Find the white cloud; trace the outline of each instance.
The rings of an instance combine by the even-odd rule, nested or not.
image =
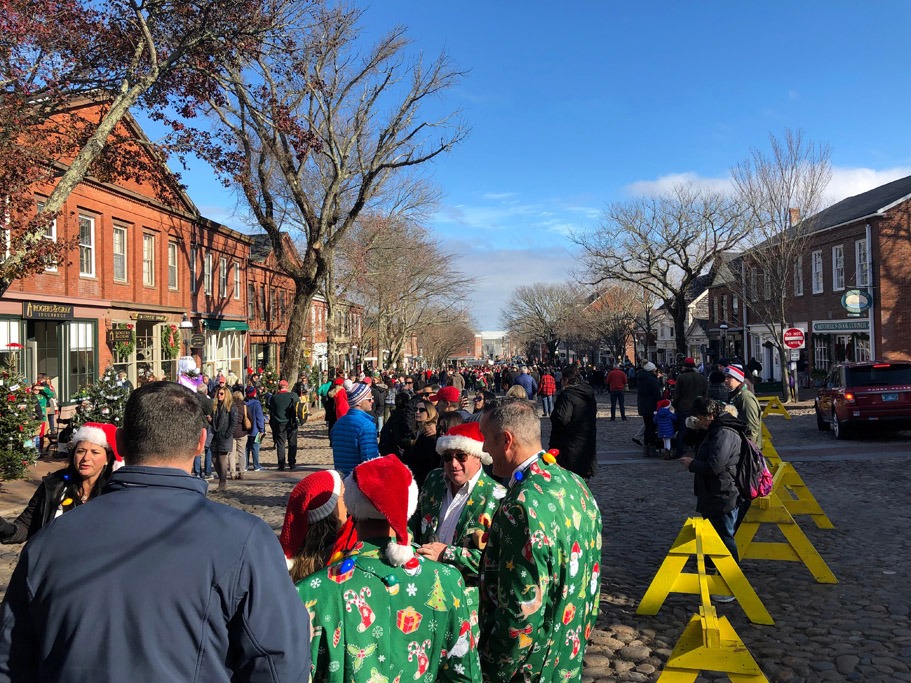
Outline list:
[[[492,200],[497,200],[512,199],[517,197],[519,193],[511,192],[504,192],[500,193],[486,193],[481,195],[483,199]]]
[[[830,205],[848,197],[854,196],[870,190],[892,181],[911,175],[911,167],[896,167],[879,170],[867,168],[849,168],[833,167],[832,178],[827,188],[825,205]]]
[[[732,189],[730,177],[718,178],[709,178],[701,176],[694,172],[684,172],[682,173],[673,173],[661,176],[655,180],[644,180],[636,181],[626,186],[627,193],[634,196],[656,197],[670,192],[674,187],[685,184],[694,186],[696,188],[727,192]]]

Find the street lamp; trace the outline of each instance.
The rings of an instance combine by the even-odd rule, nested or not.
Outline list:
[[[722,356],[727,358],[727,332],[729,328],[728,323],[722,322],[719,326],[721,333],[721,342]]]
[[[185,355],[190,356],[190,333],[193,327],[193,325],[189,318],[188,314],[184,313],[181,321],[178,326],[181,332],[185,347]]]

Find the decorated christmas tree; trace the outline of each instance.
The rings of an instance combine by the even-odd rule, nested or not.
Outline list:
[[[266,366],[260,373],[259,397],[262,402],[263,410],[268,416],[268,403],[264,397],[268,394],[272,394],[277,392],[279,378],[277,374],[271,366]]]
[[[72,424],[75,429],[87,422],[112,423],[118,426],[122,425],[124,410],[129,394],[128,390],[117,385],[117,375],[113,368],[108,367],[100,378],[91,386],[84,388],[77,398],[76,412]]]
[[[28,467],[36,462],[39,453],[33,438],[38,434],[41,422],[37,415],[37,399],[32,395],[28,381],[10,366],[0,370],[0,478],[7,480],[19,479],[25,476]]]

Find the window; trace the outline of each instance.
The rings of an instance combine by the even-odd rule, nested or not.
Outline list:
[[[79,249],[80,275],[91,277],[95,276],[94,242],[95,222],[95,218],[79,214]]]
[[[156,240],[154,235],[143,233],[143,282],[144,286],[155,287],[155,244]]]
[[[728,320],[729,318],[728,299],[728,295],[723,295],[721,299],[722,305],[722,320]]]
[[[823,270],[822,251],[818,250],[812,252],[811,256],[812,260],[812,269],[811,273],[812,281],[812,293],[817,294],[823,292]]]
[[[127,259],[127,226],[115,225],[113,229],[113,280],[119,282],[126,282],[128,278]]]
[[[763,298],[767,300],[771,299],[771,275],[769,270],[764,270],[763,275]]]
[[[43,237],[52,242],[56,242],[56,231],[57,225],[55,217],[46,228]],[[49,254],[45,261],[46,264],[45,269],[46,272],[57,272],[57,263]],[[45,202],[41,201],[37,205],[37,209],[39,213],[44,209]]]
[[[223,257],[220,258],[219,281],[219,294],[221,298],[227,298],[227,284],[228,280],[227,269],[227,259]]]
[[[179,276],[178,269],[178,245],[176,242],[170,241],[168,245],[168,281],[169,289],[176,290],[178,289]]]
[[[868,244],[866,238],[855,241],[856,286],[861,287],[866,287],[870,286]]]
[[[198,248],[195,246],[191,246],[190,253],[190,290],[194,295],[197,291],[197,262]]]
[[[739,298],[736,294],[732,298],[732,304],[733,313],[736,317],[739,312]]]
[[[716,295],[713,299],[713,315],[714,321],[719,322],[721,319],[719,313],[719,297]]]
[[[234,267],[234,300],[241,300],[241,277],[240,264],[235,262]]]
[[[86,386],[91,385],[96,381],[98,376],[95,369],[95,351],[94,347],[95,333],[95,324],[90,322],[70,322],[66,327],[66,332],[68,339],[67,348],[69,356],[69,370],[67,388],[73,393]]]
[[[796,258],[794,266],[794,296],[803,296],[803,270],[802,255]]]
[[[21,342],[20,335],[20,325],[19,320],[9,319],[0,319],[0,361],[5,367],[9,367],[9,363],[12,359],[12,355],[17,353],[18,346]]]
[[[266,289],[265,285],[261,285],[260,292],[260,313],[263,320],[265,320],[267,316],[266,305]]]
[[[828,371],[830,363],[828,338],[820,335],[814,335],[814,369]]]
[[[251,322],[256,318],[256,307],[255,286],[252,284],[247,284],[247,316]]]
[[[843,245],[837,245],[832,248],[833,282],[833,290],[839,291],[845,289],[844,264],[844,252]]]
[[[204,258],[204,292],[207,296],[212,294],[213,280],[213,258],[211,254],[207,253]]]
[[[751,300],[755,301],[758,297],[757,270],[754,268],[750,268],[750,275],[749,296]]]

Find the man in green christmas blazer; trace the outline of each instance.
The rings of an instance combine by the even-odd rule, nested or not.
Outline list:
[[[418,491],[410,471],[396,456],[386,456],[359,464],[345,480],[344,502],[355,522],[359,542],[345,558],[297,583],[298,594],[311,614],[312,680],[336,683],[390,683],[394,681],[465,682],[480,680],[480,666],[465,596],[465,586],[457,569],[416,555],[408,541],[407,522],[417,506]]]
[[[454,565],[460,570],[467,585],[477,586],[479,564],[494,514],[506,492],[505,488],[485,473],[482,466],[491,464],[491,457],[484,449],[483,438],[478,423],[465,423],[453,427],[436,441],[436,450],[442,457],[443,467],[430,473],[421,491],[416,515],[411,518],[411,527],[415,542],[422,544],[417,553],[430,559]]]
[[[484,682],[581,680],[584,649],[597,615],[600,595],[601,516],[591,492],[581,478],[556,464],[555,456],[541,449],[540,422],[532,402],[510,399],[481,418],[486,450],[493,457],[494,475],[509,478],[508,491],[493,520],[480,572],[481,619],[479,644]]]

